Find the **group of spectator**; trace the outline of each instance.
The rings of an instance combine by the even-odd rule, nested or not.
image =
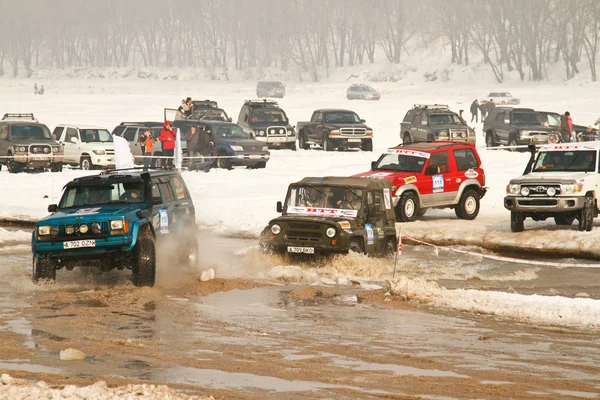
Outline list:
[[[470,107],[470,111],[472,116],[471,123],[475,120],[475,122],[478,122],[478,113],[481,112],[481,122],[484,122],[486,117],[495,106],[493,99],[488,101],[484,100],[480,103],[478,100],[474,100]]]

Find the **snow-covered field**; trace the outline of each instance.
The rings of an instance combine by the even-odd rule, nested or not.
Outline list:
[[[347,101],[345,97],[346,83],[306,83],[288,84],[287,97],[279,101],[293,123],[308,119],[314,109],[324,107],[349,108],[356,111],[374,130],[374,152],[325,153],[319,150],[272,151],[272,157],[265,170],[213,170],[209,173],[182,172],[195,202],[198,224],[226,234],[257,235],[269,219],[276,216],[275,203],[284,197],[288,184],[307,176],[346,176],[367,170],[382,150],[399,142],[398,127],[406,111],[415,103],[445,103],[455,110],[464,109],[469,120],[468,110],[470,102],[500,88],[469,84],[435,84],[409,85],[399,82],[373,85],[383,94],[380,102]],[[163,107],[175,107],[186,96],[215,99],[235,120],[243,101],[255,97],[254,83],[223,83],[186,81],[57,81],[46,84],[47,95],[33,96],[30,81],[1,81],[0,112],[32,112],[52,129],[58,123],[91,124],[112,128],[123,120],[163,120]],[[539,248],[572,248],[573,252],[583,250],[600,252],[600,230],[597,225],[591,233],[580,233],[574,228],[557,230],[552,224],[527,222],[524,234],[511,234],[509,227],[509,214],[503,207],[504,189],[510,178],[521,175],[529,154],[485,150],[480,124],[474,124],[478,134],[480,153],[487,178],[488,194],[482,199],[480,217],[474,221],[458,221],[451,210],[432,210],[424,221],[404,225],[404,233],[416,237],[480,245],[493,240],[516,247]],[[463,291],[433,290],[420,281],[411,281],[412,293],[426,301],[436,296],[435,304],[474,311],[489,312],[495,310],[502,315],[545,324],[558,324],[585,328],[600,327],[600,302],[587,299],[570,300],[562,298],[558,300],[541,296],[526,296],[527,300],[513,295]],[[3,189],[0,219],[34,220],[46,215],[47,204],[58,202],[63,185],[71,179],[87,173],[74,169],[59,173],[10,175],[5,169],[0,172],[0,184]],[[557,112],[570,111],[575,123],[589,125],[600,116],[596,101],[598,84],[523,84],[501,88],[522,99],[522,106]],[[0,241],[9,240],[13,232],[0,232]],[[525,304],[530,312],[521,307]]]

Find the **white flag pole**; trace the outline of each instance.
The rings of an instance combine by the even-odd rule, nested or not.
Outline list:
[[[176,168],[181,171],[182,167],[182,160],[181,137],[181,130],[177,127],[176,136],[175,147],[174,162],[175,168]]]

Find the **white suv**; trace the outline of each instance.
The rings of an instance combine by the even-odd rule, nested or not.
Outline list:
[[[520,232],[524,230],[523,221],[527,218],[531,218],[535,221],[542,221],[548,218],[553,217],[557,225],[571,225],[576,218],[579,224],[578,229],[582,231],[591,231],[593,226],[593,219],[598,216],[598,198],[600,194],[600,175],[598,166],[600,142],[587,142],[583,144],[564,144],[546,145],[540,148],[539,153],[532,152],[532,157],[523,176],[511,180],[507,186],[507,194],[504,200],[504,207],[511,211],[511,231]]]
[[[64,159],[63,163],[75,166],[79,165],[82,169],[87,170],[95,168],[115,168],[115,159],[113,138],[107,129],[90,126],[64,125],[58,125],[53,132],[54,137],[64,146]]]

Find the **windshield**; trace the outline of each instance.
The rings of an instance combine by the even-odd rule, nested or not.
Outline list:
[[[269,123],[275,122],[276,123],[287,123],[288,119],[285,113],[280,109],[255,109],[251,115],[251,122],[254,123],[268,122]]]
[[[280,82],[265,82],[260,84],[260,87],[268,90],[272,90],[283,89],[283,84]]]
[[[26,125],[13,125],[11,128],[11,135],[13,139],[51,139],[51,134],[47,127],[39,125],[28,126]]]
[[[453,114],[431,114],[429,117],[429,124],[433,126],[434,125],[456,124],[460,124],[462,123],[457,115]]]
[[[228,139],[248,139],[248,135],[244,132],[242,128],[237,125],[223,125],[214,129],[215,134],[217,138]]]
[[[304,186],[295,186],[290,189],[287,205],[287,214],[314,214],[336,216],[343,216],[356,217],[362,205],[362,189],[347,187],[335,187],[310,185]],[[342,210],[351,210],[349,212]]]
[[[376,90],[373,88],[369,86],[361,86],[363,92],[374,93],[376,93]]]
[[[228,117],[223,109],[213,108],[194,108],[193,110],[191,119],[198,120],[214,120],[227,121]]]
[[[560,125],[560,115],[558,114],[553,114],[549,113],[545,115],[549,126],[556,127]]]
[[[533,125],[543,125],[544,121],[541,115],[537,113],[512,113],[512,124]]]
[[[80,129],[82,141],[86,143],[97,142],[113,142],[112,136],[107,130],[101,129]]]
[[[506,92],[502,92],[501,94],[500,92],[500,97],[512,97],[512,95],[510,93]]]
[[[331,112],[325,113],[325,118],[324,123],[359,123],[360,119],[356,113],[349,111],[340,111],[336,112]]]
[[[117,203],[144,203],[144,186],[143,182],[127,182],[123,183],[115,183],[68,187],[65,192],[59,204],[59,209],[78,207],[101,205]]]
[[[374,169],[377,170],[388,170],[406,172],[413,172],[417,173],[422,171],[426,161],[426,158],[404,154],[386,153],[378,161]]]
[[[540,152],[533,167],[533,172],[541,172],[550,171],[554,172],[558,171],[591,172],[595,171],[596,157],[596,151],[594,150],[584,151],[548,151]]]

